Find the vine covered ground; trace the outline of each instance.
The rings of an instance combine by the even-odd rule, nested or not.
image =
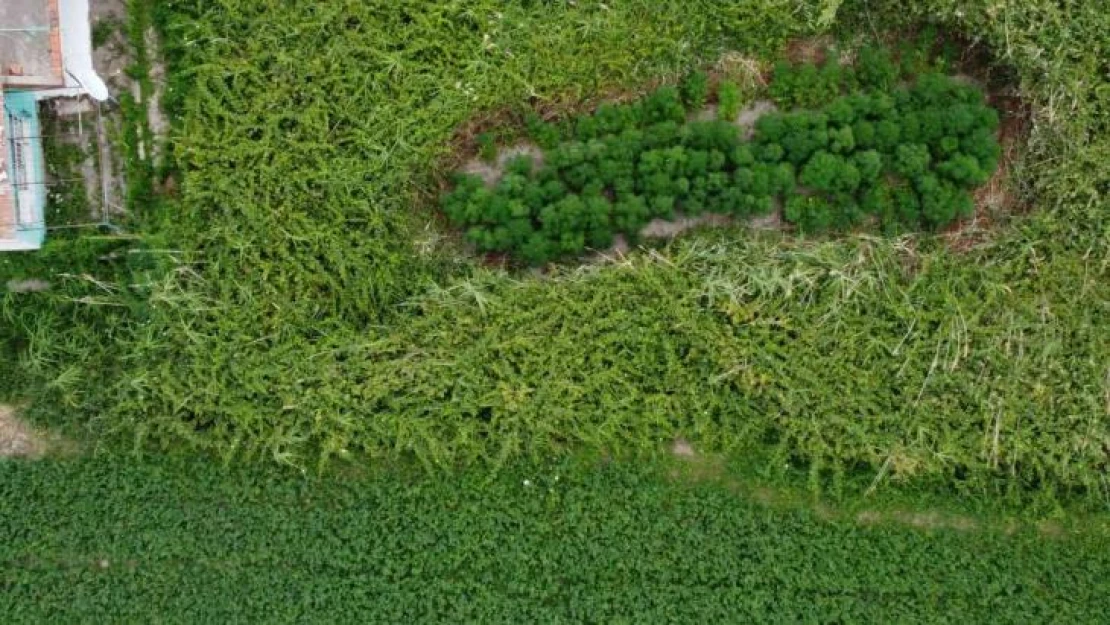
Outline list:
[[[1108,264],[1106,15],[1089,3],[960,3],[651,1],[555,3],[271,2],[172,0],[153,7],[170,70],[164,103],[174,121],[168,170],[158,172],[159,199],[132,215],[130,238],[57,234],[39,256],[0,258],[0,280],[46,277],[51,291],[0,294],[5,371],[0,392],[10,403],[30,402],[28,418],[92,437],[114,449],[194,448],[236,463],[261,459],[321,471],[338,457],[418,462],[432,470],[500,466],[586,447],[650,454],[679,437],[706,451],[762,455],[804,470],[817,490],[874,478],[883,489],[891,485],[1105,502],[1108,495]],[[876,37],[896,47],[903,32],[933,32],[937,47],[956,41],[992,55],[985,82],[1009,84],[1028,108],[1028,139],[1007,163],[1009,190],[1027,210],[955,234],[847,235],[831,239],[723,229],[583,269],[561,267],[539,276],[486,267],[467,254],[433,207],[453,164],[459,128],[498,111],[584,111],[650,83],[675,84],[693,68],[709,66],[743,86],[750,66],[771,70],[791,43],[819,36],[847,50]],[[826,222],[807,198],[789,211],[805,229]],[[910,150],[892,162],[912,174],[923,156]],[[802,107],[821,95],[784,91],[775,95]],[[817,188],[826,177],[800,162],[802,176]],[[682,92],[696,102],[702,86]]]

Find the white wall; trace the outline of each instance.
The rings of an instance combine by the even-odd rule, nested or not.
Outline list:
[[[97,100],[108,100],[109,94],[107,87],[94,68],[92,53],[89,0],[59,0],[59,15],[63,62],[66,88],[39,91],[35,95],[40,99],[61,96],[74,96],[85,93]]]

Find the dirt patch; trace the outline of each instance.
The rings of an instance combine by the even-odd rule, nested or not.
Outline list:
[[[752,217],[745,223],[749,228],[755,230],[781,230],[788,227],[783,217],[781,206],[780,206],[767,215]],[[782,202],[776,201],[777,205]]]
[[[693,447],[689,442],[682,438],[677,438],[673,443],[671,449],[672,452],[675,456],[685,458],[693,458],[696,454]]]
[[[126,0],[94,0],[90,5],[90,19],[94,28],[111,28],[111,35],[100,45],[95,47],[93,51],[94,65],[99,75],[105,80],[111,91],[117,93],[127,89],[131,81],[124,71],[131,62],[128,45],[124,33],[126,18]]]
[[[884,524],[892,524],[903,525],[925,530],[939,530],[948,529],[960,531],[972,531],[979,528],[979,524],[974,518],[931,510],[897,510],[893,511],[863,511],[856,514],[855,519],[858,525],[869,526]]]
[[[11,280],[7,282],[6,287],[9,292],[14,293],[34,293],[46,291],[50,289],[50,283],[40,279],[28,279],[26,280]]]
[[[763,115],[777,111],[777,108],[773,102],[769,100],[756,100],[742,110],[735,121],[735,123],[741,130],[742,135],[745,140],[750,141],[754,135],[755,127],[756,123]]]
[[[0,458],[10,458],[15,457],[36,459],[45,455],[48,447],[46,440],[27,425],[17,418],[13,407],[0,405]]]
[[[1023,214],[1029,208],[1021,199],[1018,187],[1020,182],[1014,170],[1023,156],[1023,147],[1026,143],[1031,125],[1031,110],[1014,85],[1014,77],[994,63],[988,50],[984,46],[958,39],[953,40],[965,52],[955,63],[959,78],[984,90],[989,105],[1000,113],[1000,123],[997,135],[1001,150],[998,166],[986,184],[973,191],[975,211],[971,218],[956,222],[944,231],[954,250],[965,251],[987,240],[994,226],[1004,222],[1012,215]]]
[[[162,137],[167,134],[170,124],[163,113],[161,105],[165,83],[166,69],[161,52],[158,39],[152,30],[147,32],[145,39],[147,48],[152,61],[150,78],[154,86],[154,90],[148,103],[148,114],[150,127],[156,137]]]
[[[647,238],[673,238],[688,230],[705,225],[718,226],[726,226],[734,223],[734,219],[728,215],[714,214],[705,214],[694,217],[678,216],[673,220],[654,219],[640,231],[640,236]]]
[[[750,141],[754,135],[755,125],[759,118],[766,114],[774,112],[778,110],[773,101],[765,99],[760,99],[752,102],[742,109],[733,122],[741,130],[741,137],[746,141]],[[704,109],[689,115],[688,120],[693,122],[717,121],[719,108],[714,104],[710,104]]]
[[[533,144],[525,142],[499,150],[497,159],[492,163],[476,157],[467,161],[461,168],[461,173],[479,176],[489,188],[495,186],[503,177],[506,165],[512,160],[518,157],[527,157],[532,160],[534,171],[542,168],[544,161],[544,155],[542,149]]]
[[[784,55],[787,60],[795,64],[807,63],[820,65],[825,62],[829,51],[834,47],[834,39],[828,35],[796,39],[788,43]]]

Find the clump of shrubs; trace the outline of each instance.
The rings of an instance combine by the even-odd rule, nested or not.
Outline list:
[[[479,251],[514,254],[533,266],[590,249],[606,249],[619,233],[633,241],[651,219],[714,213],[745,217],[771,213],[781,204],[784,218],[803,232],[842,230],[872,221],[888,232],[941,227],[974,209],[969,190],[984,183],[997,166],[1000,150],[995,136],[999,120],[978,89],[940,74],[922,75],[913,85],[898,85],[899,70],[885,50],[861,50],[854,70],[848,76],[834,59],[822,66],[780,67],[775,74],[789,83],[771,90],[796,110],[767,114],[758,121],[752,141],[742,141],[734,121],[739,109],[739,90],[723,82],[717,94],[721,120],[686,122],[686,111],[704,106],[710,92],[705,74],[692,74],[678,87],[663,87],[635,104],[608,104],[559,128],[532,116],[525,121],[528,134],[546,151],[542,169],[525,156],[509,162],[501,181],[489,188],[477,177],[457,176],[453,190],[444,196],[442,206],[450,221],[466,229],[466,237]]]
[[[839,94],[819,108],[772,114],[759,119],[754,142],[759,153],[782,152],[784,158],[799,167],[800,197],[788,198],[783,216],[804,231],[849,228],[871,218],[888,232],[941,227],[974,211],[970,190],[986,182],[999,163],[1000,149],[996,135],[999,122],[997,111],[987,106],[981,90],[939,73],[922,73],[912,85],[898,85],[900,71],[889,53],[880,48],[864,48],[858,55],[854,75],[855,87]],[[792,93],[793,84],[779,90],[780,103],[806,100],[816,96]],[[814,67],[807,71],[799,69],[783,70],[787,76],[810,75],[819,71]]]

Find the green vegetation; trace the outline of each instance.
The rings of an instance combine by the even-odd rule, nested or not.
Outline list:
[[[707,74],[701,71],[696,71],[685,77],[680,86],[682,101],[688,111],[698,111],[704,108],[707,102],[710,89],[709,80]]]
[[[121,113],[120,125],[115,137],[124,165],[124,174],[127,184],[124,204],[127,209],[138,214],[150,212],[150,205],[156,201],[154,192],[155,178],[155,140],[148,116],[148,107],[155,90],[151,77],[152,63],[148,46],[148,37],[152,32],[152,0],[127,0],[128,17],[124,26],[128,53],[131,57],[131,62],[125,69],[126,74],[138,85],[138,94],[128,91],[118,94]]]
[[[890,77],[898,72],[891,58],[877,52],[866,52],[868,63],[849,93],[840,93],[841,69],[830,60],[832,69],[779,64],[772,87],[781,107],[803,102],[819,109],[765,115],[759,119],[751,146],[741,142],[737,126],[725,121],[687,123],[687,115],[703,110],[708,96],[708,78],[703,72],[689,75],[678,88],[664,86],[640,102],[621,105],[604,104],[594,113],[569,121],[573,136],[546,151],[543,167],[535,171],[531,158],[519,157],[491,190],[479,176],[457,176],[454,190],[443,197],[442,206],[450,221],[466,229],[466,237],[481,252],[516,253],[531,265],[610,246],[616,233],[636,242],[640,230],[653,218],[673,219],[676,211],[692,217],[707,212],[746,217],[771,213],[776,203],[785,201],[785,218],[804,232],[851,228],[873,218],[888,232],[941,227],[974,211],[970,190],[985,183],[997,167],[1001,151],[997,139],[998,113],[986,105],[981,90],[939,74],[924,74],[909,87],[890,88]],[[527,127],[537,144],[552,145],[556,129],[531,117]],[[734,84],[719,95],[724,119],[735,120],[738,94]],[[491,133],[479,135],[480,157],[493,162],[497,151]],[[817,85],[823,99],[810,95],[817,74],[830,74],[831,90]]]
[[[0,293],[0,344],[11,367],[0,380],[5,399],[34,401],[28,418],[128,450],[196,448],[233,463],[260,459],[318,470],[347,453],[365,463],[412,458],[434,470],[474,465],[486,470],[583,447],[649,453],[681,435],[702,449],[766,457],[769,472],[791,463],[822,491],[856,484],[1107,504],[1106,364],[1110,350],[1105,166],[1110,144],[1105,12],[1089,3],[990,3],[882,2],[809,3],[643,0],[616,3],[476,2],[273,2],[174,0],[153,7],[169,60],[166,105],[174,119],[171,196],[132,214],[133,243],[87,241],[74,261],[58,246],[41,255],[0,257],[0,286],[15,277],[47,277],[57,288],[41,294]],[[511,116],[534,97],[536,117],[560,123],[603,102],[657,80],[668,85],[732,52],[773,64],[791,36],[892,32],[926,21],[979,39],[975,49],[995,52],[990,79],[1010,82],[1029,108],[1029,141],[1015,149],[1008,194],[1029,213],[997,216],[992,229],[949,238],[926,234],[881,239],[857,234],[826,241],[725,231],[700,234],[618,262],[535,275],[487,268],[463,253],[433,208],[467,122]],[[932,136],[929,118],[920,118],[908,142],[905,125],[837,126],[815,166],[807,119],[795,142],[760,143],[724,156],[749,165],[753,188],[786,187],[785,167],[828,189],[791,208],[802,228],[817,229],[856,222],[855,213],[891,215],[896,224],[938,224],[966,208],[951,190],[977,180],[990,153]],[[609,229],[615,233],[678,206],[667,197],[717,197],[707,154],[704,190],[683,175],[660,130],[650,165],[653,202],[629,200]],[[824,63],[821,93],[796,92],[807,107],[832,107],[849,82]],[[604,240],[586,193],[553,214]],[[681,92],[655,101],[649,114],[680,129]],[[559,129],[556,146],[575,132],[585,149],[602,134],[586,125]],[[882,59],[850,82],[892,80]],[[899,78],[933,80],[921,71],[904,77],[916,57],[898,51]],[[743,200],[745,214],[766,212],[769,193]],[[876,166],[873,149],[890,184],[863,185]],[[692,141],[715,142],[714,122]],[[807,112],[784,112],[784,120],[806,120]],[[546,242],[531,253],[537,258],[553,253]],[[578,247],[577,235],[556,244]]]
[[[735,82],[727,81],[723,81],[718,88],[718,119],[722,121],[735,121],[740,112],[741,100],[741,94],[739,86]]]
[[[0,542],[0,607],[9,622],[392,622],[832,622],[970,622],[974,623],[1091,622],[1104,613],[1110,565],[1105,526],[1043,534],[1028,526],[982,525],[976,520],[946,525],[944,515],[921,517],[937,529],[855,521],[856,514],[830,518],[791,504],[760,504],[714,482],[676,483],[661,471],[616,464],[595,468],[563,464],[520,467],[494,481],[472,474],[432,482],[395,473],[334,481],[238,470],[227,472],[202,461],[148,464],[87,460],[0,466],[0,501],[19,505],[0,514]]]
[[[67,122],[45,109],[40,112],[41,132],[43,136],[44,161],[52,181],[47,195],[46,222],[54,226],[80,224],[89,222],[91,218],[90,199],[82,182],[80,169],[87,156],[82,147],[67,139],[78,132],[77,122]]]
[[[0,465],[0,612],[13,622],[460,621],[796,622],[1090,622],[1105,612],[1108,576],[1110,289],[1108,14],[1096,3],[893,0],[625,0],[621,2],[134,0],[126,38],[140,52],[152,25],[161,33],[168,64],[164,104],[174,124],[163,167],[131,160],[128,235],[56,234],[40,254],[0,255],[0,396],[38,425],[90,441],[88,456]],[[505,230],[485,225],[467,236],[479,246],[504,250],[541,220],[559,235],[526,240],[518,253],[534,262],[592,245],[672,212],[770,213],[777,195],[799,231],[846,231],[823,238],[719,228],[585,267],[553,266],[543,273],[487,266],[465,251],[436,208],[461,149],[512,141],[519,130],[546,151],[543,168],[523,158],[505,163],[506,200],[471,179],[460,182],[451,211],[478,220],[494,205]],[[748,144],[723,120],[686,124],[687,111],[715,98],[724,118],[757,92],[764,68],[780,113],[765,116]],[[124,102],[127,153],[149,156],[150,58],[136,53],[141,98]],[[961,233],[929,232],[968,211],[968,195],[998,164],[1007,174],[983,192],[1005,200]],[[794,64],[790,38],[828,35],[834,51],[816,65]],[[960,74],[973,74],[1004,112],[1005,161],[993,139],[997,120]],[[45,278],[47,292],[10,293],[8,279]],[[677,438],[697,450],[694,458],[673,459]],[[872,221],[897,237],[860,233]],[[68,194],[54,207],[79,206]]]

